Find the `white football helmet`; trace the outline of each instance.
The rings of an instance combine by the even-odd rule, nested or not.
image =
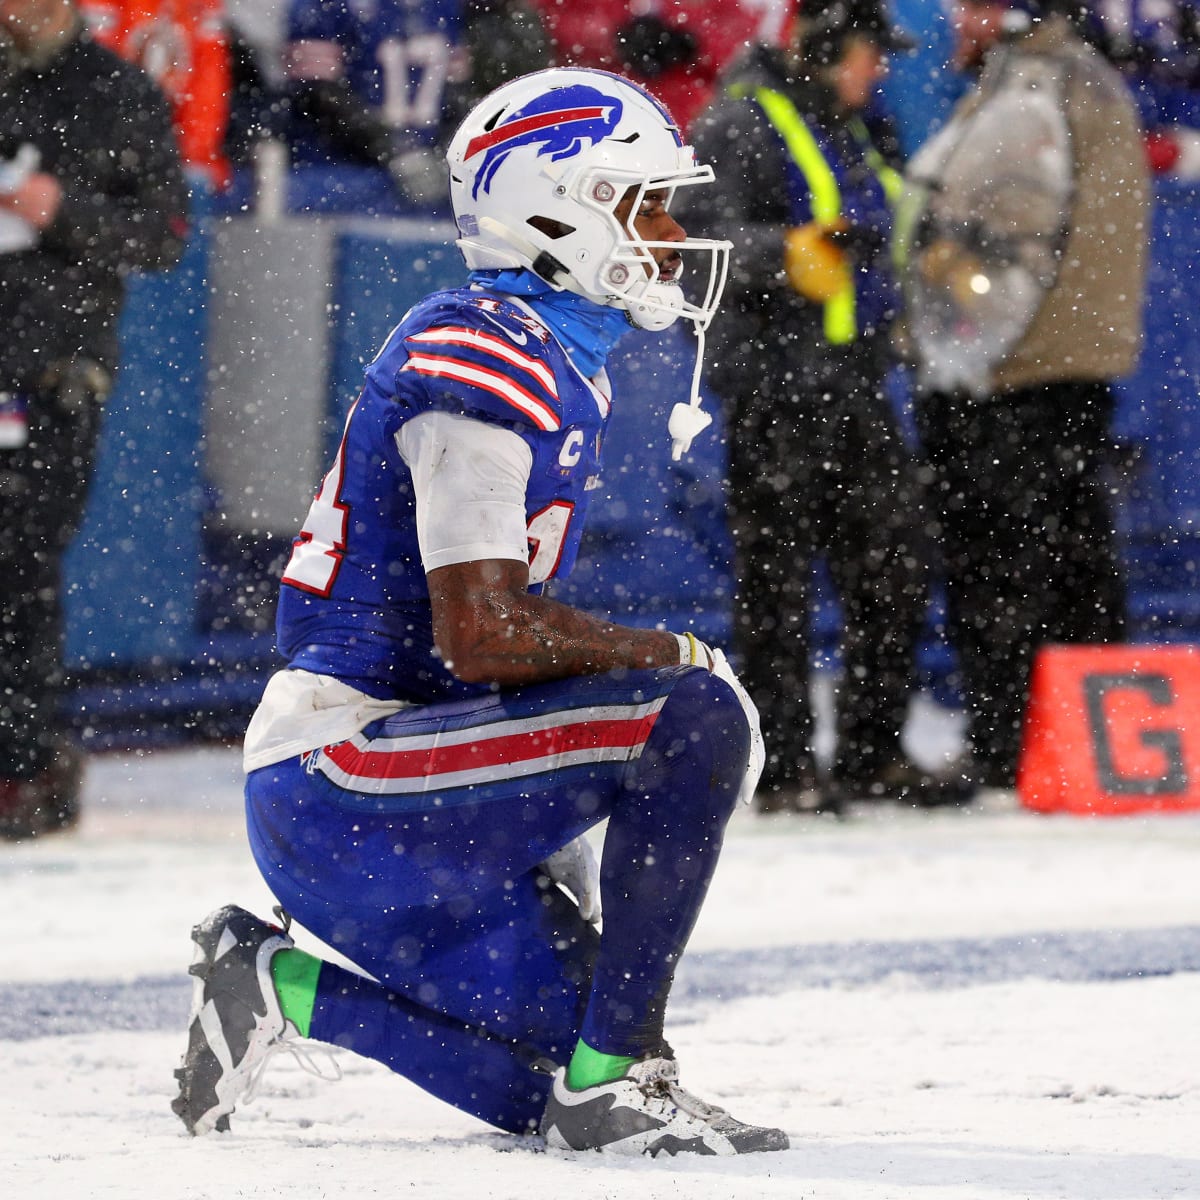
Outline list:
[[[476,106],[457,131],[447,152],[452,204],[460,235],[457,243],[471,269],[530,267],[555,287],[576,292],[600,304],[626,309],[636,326],[662,330],[681,316],[706,327],[716,309],[728,262],[729,243],[693,238],[677,243],[650,243],[620,225],[613,211],[631,187],[638,189],[634,212],[644,191],[711,182],[712,168],[698,165],[667,110],[638,85],[604,71],[563,67],[526,75],[501,86]],[[703,295],[688,300],[677,283],[661,281],[652,251],[669,245],[685,257],[701,251],[709,258]]]
[[[650,330],[663,330],[681,317],[692,322],[700,343],[692,388],[692,413],[671,416],[676,455],[709,420],[699,411],[697,391],[704,332],[716,311],[728,269],[730,242],[690,237],[678,242],[648,242],[618,221],[614,211],[630,189],[636,189],[632,212],[636,212],[646,191],[666,189],[668,207],[676,188],[713,181],[712,168],[698,165],[668,111],[640,86],[606,71],[558,67],[523,76],[501,86],[476,105],[455,134],[447,151],[452,205],[459,231],[458,245],[470,269],[530,268],[558,290],[570,290],[599,304],[626,310],[633,325]],[[662,280],[653,251],[677,250],[698,284],[687,292],[676,279]]]

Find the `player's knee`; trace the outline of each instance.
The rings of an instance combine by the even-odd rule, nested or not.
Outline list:
[[[672,691],[660,715],[656,733],[663,733],[660,745],[665,767],[678,783],[672,790],[681,805],[707,808],[725,820],[732,811],[749,759],[750,732],[746,715],[733,689],[725,682],[702,671],[690,671],[683,676]]]

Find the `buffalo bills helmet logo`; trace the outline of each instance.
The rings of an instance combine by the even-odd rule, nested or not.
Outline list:
[[[480,190],[487,192],[496,171],[512,151],[523,146],[536,146],[538,156],[549,154],[552,162],[571,157],[581,152],[588,143],[593,145],[613,132],[622,118],[621,100],[584,85],[577,85],[555,90],[534,100],[508,117],[502,124],[471,139],[466,148],[463,160],[468,162],[478,154],[485,155],[476,175],[471,198],[477,198]]]

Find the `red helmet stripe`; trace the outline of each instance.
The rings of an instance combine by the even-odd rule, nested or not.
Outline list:
[[[488,132],[471,139],[466,148],[463,160],[468,160],[476,154],[512,139],[546,128],[581,120],[595,120],[602,117],[607,108],[599,106],[593,106],[533,115],[504,124]]]

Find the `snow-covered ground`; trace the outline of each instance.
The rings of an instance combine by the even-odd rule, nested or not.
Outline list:
[[[929,813],[880,809],[848,819],[736,816],[713,890],[679,977],[668,1025],[687,1086],[747,1119],[782,1125],[792,1137],[791,1152],[736,1160],[615,1161],[543,1155],[448,1108],[378,1066],[341,1055],[342,1081],[318,1081],[285,1057],[272,1064],[256,1101],[236,1113],[231,1134],[190,1140],[168,1108],[188,1007],[189,927],[210,909],[233,899],[266,915],[271,904],[241,839],[239,757],[234,749],[204,748],[102,757],[91,764],[80,831],[35,845],[0,846],[0,1186],[5,1197],[206,1200],[430,1195],[443,1200],[544,1197],[574,1200],[626,1197],[991,1200],[1200,1198],[1200,818],[1048,819],[1013,810]]]

